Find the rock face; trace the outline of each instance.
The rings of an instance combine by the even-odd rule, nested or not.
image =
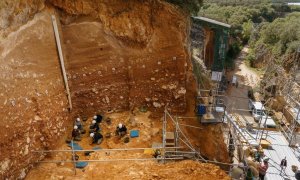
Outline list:
[[[66,51],[67,70],[71,86],[72,97],[75,108],[80,113],[85,113],[92,114],[99,111],[114,110],[123,110],[146,105],[155,110],[161,110],[167,103],[172,110],[185,111],[186,74],[190,66],[189,55],[187,49],[187,32],[189,20],[171,5],[155,1],[105,1],[79,0],[74,3],[70,1],[50,0],[51,3],[63,10],[62,20],[65,24],[62,28],[63,37]]]
[[[0,2],[0,12],[1,16],[0,27],[0,126],[1,130],[0,135],[0,179],[11,178],[9,179],[23,178],[33,162],[43,157],[32,152],[34,150],[53,148],[58,139],[66,132],[65,123],[72,125],[68,119],[69,114],[67,110],[68,105],[59,63],[50,15],[59,12],[57,16],[63,24],[60,29],[65,57],[65,62],[73,101],[74,113],[89,115],[99,111],[114,110],[127,110],[133,107],[146,106],[153,110],[162,110],[167,103],[172,110],[184,111],[186,106],[185,96],[187,87],[187,74],[190,70],[188,47],[188,26],[189,19],[175,8],[167,3],[154,0],[144,1],[133,0],[129,1],[116,0],[108,1],[84,0],[25,0],[13,2],[6,0]]]
[[[11,33],[0,45],[0,118],[0,165],[0,179],[9,178],[13,179],[25,177],[29,164],[42,157],[38,154],[32,153],[32,150],[43,149],[52,147],[57,142],[57,138],[64,134],[65,131],[64,122],[67,122],[67,101],[62,80],[52,27],[49,13],[41,13],[36,15],[33,19],[16,31]]]
[[[45,7],[44,0],[1,0],[0,3],[0,40],[1,40],[7,36],[10,32],[15,30],[21,25],[22,25],[32,18],[35,14],[42,10]]]

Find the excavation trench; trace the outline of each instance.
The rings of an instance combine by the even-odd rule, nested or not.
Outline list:
[[[0,110],[1,143],[0,162],[1,162],[0,177],[13,179],[25,177],[31,167],[34,166],[27,179],[56,178],[87,178],[101,176],[111,169],[115,170],[110,177],[116,177],[119,172],[128,167],[128,163],[106,164],[104,170],[95,172],[100,164],[92,163],[83,171],[79,171],[75,177],[71,163],[34,164],[45,158],[45,154],[32,153],[33,151],[49,149],[69,149],[63,141],[70,135],[74,117],[89,117],[84,126],[88,127],[92,116],[96,113],[101,113],[112,119],[112,125],[103,125],[102,129],[103,133],[113,132],[119,122],[127,123],[129,128],[140,130],[140,137],[132,140],[127,144],[114,137],[107,139],[102,143],[101,148],[120,148],[151,147],[153,142],[161,142],[162,136],[162,122],[163,110],[166,104],[174,115],[190,116],[194,115],[196,88],[191,68],[188,45],[189,19],[180,11],[167,3],[155,1],[144,3],[139,2],[131,3],[126,3],[119,1],[109,4],[102,2],[93,6],[92,1],[79,1],[71,6],[66,2],[50,0],[46,6],[42,6],[27,23],[21,25],[17,28],[4,31],[6,35],[0,45],[0,70],[1,90],[0,99],[4,106]],[[194,129],[182,128],[193,144],[207,158],[224,162],[228,161],[227,152],[219,125],[201,126],[197,120],[183,119],[181,123],[198,126],[203,129]],[[59,29],[73,108],[71,112],[68,111],[68,102],[61,72],[51,19],[51,15],[55,15],[59,22]],[[227,177],[224,173],[215,166],[198,164],[188,161],[164,166],[177,168],[185,178],[183,166],[190,165],[195,168],[187,170],[195,172],[195,177],[207,178],[211,175],[217,177]],[[141,164],[154,171],[163,166],[152,162],[132,163],[133,169],[129,169],[127,179],[134,177],[153,177],[139,169]],[[103,154],[95,152],[90,158],[97,159],[113,157],[117,158],[148,157],[142,151],[130,154],[122,153]],[[63,153],[46,155],[46,160],[68,160],[70,156]],[[90,149],[88,134],[84,134],[80,145],[85,149]],[[132,112],[136,112],[136,125],[129,123]],[[143,113],[138,110],[142,106],[147,107],[148,113]],[[158,177],[167,177],[167,173],[159,172]],[[200,171],[205,166],[208,171]],[[96,5],[100,9],[93,9]],[[209,169],[214,174],[209,174]]]

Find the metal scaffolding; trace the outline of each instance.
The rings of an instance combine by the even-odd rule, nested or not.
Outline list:
[[[167,142],[167,138],[168,134],[174,134],[174,151],[172,152],[165,150],[164,149],[162,154],[164,159],[167,157],[174,157],[172,156],[181,157],[190,158],[206,162],[206,160],[201,156],[200,152],[195,149],[192,144],[188,138],[182,130],[178,121],[178,116],[173,117],[169,112],[166,107],[164,111],[163,126],[163,135],[162,139],[163,143],[163,148],[166,148],[168,143]],[[183,146],[187,149],[185,150],[193,153],[193,156],[188,156],[185,154],[183,154],[177,150],[176,146]],[[171,139],[173,138],[168,138]]]
[[[280,120],[280,125],[279,127],[282,132],[288,141],[290,146],[300,143],[300,137],[298,131],[299,126],[300,128],[300,120],[299,116],[300,104],[300,87],[298,79],[300,72],[299,74],[300,50],[294,54],[294,61],[290,68],[288,74],[283,67],[283,64],[275,64],[273,58],[268,62],[265,74],[260,87],[260,90],[264,97],[269,100],[275,97],[283,97],[283,98],[287,105],[282,108],[282,116]],[[283,117],[288,116],[285,118]]]

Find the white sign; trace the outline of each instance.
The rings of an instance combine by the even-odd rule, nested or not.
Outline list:
[[[212,74],[211,79],[214,81],[221,81],[223,73],[224,72],[212,71]]]

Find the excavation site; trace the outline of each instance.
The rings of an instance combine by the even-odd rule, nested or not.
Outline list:
[[[291,11],[269,20],[259,9],[255,17],[250,14],[247,19],[237,22],[230,19],[246,10],[239,10],[246,8],[245,1],[210,1],[192,0],[188,1],[154,0],[1,0],[0,6],[0,179],[6,180],[21,179],[34,180],[49,179],[53,180],[84,179],[178,179],[210,180],[215,179],[265,179],[269,180],[286,179],[297,179],[300,151],[298,143],[298,102],[300,90],[295,79],[297,73],[300,50],[288,51],[289,55],[284,55],[284,62],[289,62],[288,66],[272,63],[272,51],[268,54],[248,62],[248,58],[253,52],[258,54],[261,49],[252,47],[252,36],[244,40],[247,28],[250,21],[269,22],[265,26],[271,26],[276,18],[298,21],[300,17],[289,5],[281,4]],[[249,8],[267,7],[277,14],[278,9],[270,2],[253,1]],[[288,162],[283,174],[280,160],[285,158]],[[227,11],[231,13],[225,21],[220,13]],[[235,11],[227,8],[241,8]],[[262,32],[270,27],[263,27]],[[238,42],[240,49],[236,49]]]

